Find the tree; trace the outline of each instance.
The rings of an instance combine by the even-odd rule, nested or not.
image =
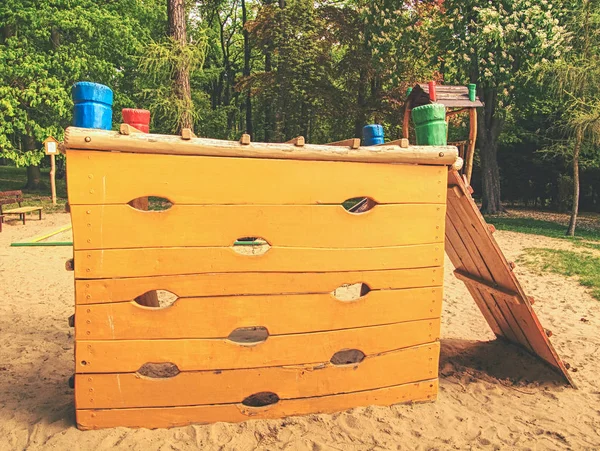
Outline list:
[[[63,129],[71,123],[72,107],[70,92],[72,84],[77,81],[88,80],[107,84],[116,91],[116,109],[131,94],[120,88],[129,70],[136,67],[135,56],[142,49],[141,42],[150,38],[153,19],[161,13],[153,1],[141,3],[129,0],[119,0],[112,2],[96,2],[89,0],[73,0],[68,3],[51,1],[7,0],[0,5],[0,156],[13,161],[19,166],[27,166],[27,188],[37,188],[41,183],[39,164],[43,157],[41,142],[49,135],[61,140]]]
[[[570,3],[567,25],[573,36],[569,49],[562,57],[545,65],[542,72],[549,76],[554,91],[562,102],[562,121],[567,133],[565,142],[556,147],[572,159],[573,198],[570,221],[566,235],[574,236],[578,217],[580,192],[580,163],[582,151],[587,148],[593,153],[598,154],[596,147],[600,142],[600,36],[598,32],[600,24],[600,0],[581,0]]]
[[[560,7],[553,7],[553,3],[546,0],[504,0],[493,2],[486,0],[446,0],[443,5],[446,11],[440,18],[438,37],[444,49],[444,79],[464,83],[468,81],[478,85],[478,94],[486,106],[478,112],[478,148],[480,152],[482,181],[482,212],[493,214],[503,211],[500,188],[500,173],[497,160],[498,141],[504,127],[507,110],[511,108],[515,98],[525,94],[521,89],[523,79],[532,67],[542,62],[559,57],[566,48],[566,33],[559,21],[564,17]]]

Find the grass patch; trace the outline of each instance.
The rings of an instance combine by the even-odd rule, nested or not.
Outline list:
[[[600,301],[600,257],[593,255],[589,252],[580,252],[542,248],[530,248],[525,250],[526,254],[520,260],[527,266],[531,267],[541,272],[551,272],[567,276],[573,276],[577,277],[582,285],[590,288],[592,296]]]
[[[42,206],[44,212],[64,212],[65,206],[67,200],[65,180],[56,179],[57,197],[57,206],[52,205],[49,175],[49,168],[41,169],[42,179],[43,186],[38,190],[24,190],[27,180],[26,168],[18,168],[11,166],[0,166],[0,191],[23,190],[24,206]],[[8,205],[7,208],[13,207],[13,205]]]
[[[538,219],[519,217],[491,216],[486,216],[486,221],[494,225],[499,230],[504,230],[545,236],[553,238],[560,238],[572,240],[587,240],[600,241],[600,228],[596,230],[584,229],[578,226],[576,233],[576,237],[566,237],[567,227],[556,222],[548,221]]]

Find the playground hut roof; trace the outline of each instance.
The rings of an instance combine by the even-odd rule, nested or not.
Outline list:
[[[482,107],[483,104],[477,96],[475,101],[470,101],[469,96],[468,87],[464,86],[440,85],[436,85],[436,103],[442,104],[448,108],[473,108]],[[414,86],[412,91],[408,98],[410,101],[411,108],[427,104],[433,103],[429,97],[429,88],[428,84],[423,84],[419,83]]]

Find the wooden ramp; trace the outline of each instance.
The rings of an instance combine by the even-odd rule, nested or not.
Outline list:
[[[455,268],[455,276],[464,282],[495,335],[518,345],[539,357],[564,376],[570,384],[574,384],[564,364],[558,356],[531,305],[530,299],[524,292],[512,269],[492,235],[491,231],[473,200],[467,187],[457,171],[451,169],[448,180],[448,199],[446,216],[445,249]]]

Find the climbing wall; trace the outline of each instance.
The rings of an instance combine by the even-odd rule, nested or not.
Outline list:
[[[101,145],[101,132],[85,131],[89,140],[66,140],[71,212],[74,236],[75,319],[75,396],[77,425],[83,429],[119,426],[155,428],[200,422],[237,421],[341,410],[358,406],[434,400],[437,394],[440,321],[443,276],[445,203],[448,168],[445,164],[371,164],[363,162],[302,161],[289,159],[298,146],[290,143],[277,159],[107,151]],[[177,299],[171,306],[149,307],[135,302],[141,295],[154,290],[171,292]],[[164,211],[138,209],[131,202],[150,195],[168,199],[172,205]],[[163,137],[167,151],[190,140],[190,149],[213,149],[211,140]],[[371,199],[366,212],[348,211],[342,206],[358,196]],[[122,146],[134,147],[133,138],[106,132]],[[343,292],[360,284],[359,296],[347,297]],[[262,242],[243,253],[237,244]],[[433,161],[449,149],[432,149]],[[81,150],[88,143],[99,148]]]
[[[492,330],[498,336],[522,347],[539,357],[563,375],[571,385],[574,385],[566,368],[550,342],[547,334],[532,308],[531,299],[526,295],[512,270],[512,265],[507,261],[495,240],[490,229],[473,200],[468,188],[457,171],[449,171],[446,222],[446,251],[455,268],[455,276],[464,282]]]

